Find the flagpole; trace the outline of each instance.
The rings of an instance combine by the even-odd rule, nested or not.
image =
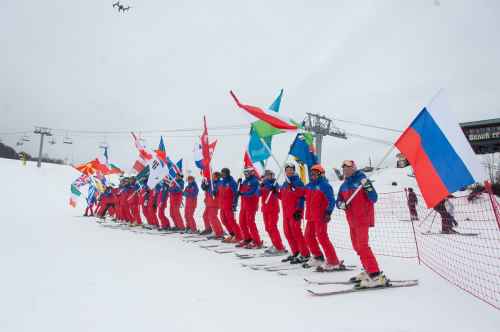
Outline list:
[[[264,139],[259,136],[259,138],[261,142],[265,148],[271,156],[279,168],[281,168],[282,167],[275,155],[272,153],[271,149],[268,145],[264,140]]]
[[[374,169],[374,173],[376,173],[379,168],[382,164],[389,156],[394,149],[395,147],[395,145],[391,145],[391,146],[384,156],[375,167]],[[346,206],[352,201],[361,189],[362,189],[363,185],[360,185],[348,199],[345,204],[346,204]]]

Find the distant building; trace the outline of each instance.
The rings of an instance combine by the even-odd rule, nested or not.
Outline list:
[[[476,154],[488,154],[498,152],[500,152],[500,118],[462,123],[460,125],[464,133]]]

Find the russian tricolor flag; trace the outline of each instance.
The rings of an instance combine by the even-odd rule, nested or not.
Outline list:
[[[433,100],[430,105],[424,108],[417,116],[396,142],[395,146],[403,153],[413,168],[421,192],[428,207],[433,207],[450,194],[459,190],[465,186],[478,182],[484,182],[487,178],[485,171],[471,147],[459,125],[448,110],[447,102],[440,92]]]

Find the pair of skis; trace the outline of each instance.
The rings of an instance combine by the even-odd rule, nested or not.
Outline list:
[[[444,236],[449,235],[470,236],[479,236],[480,234],[481,233],[465,232],[460,232],[456,231],[449,233],[437,232],[433,232],[429,231],[427,232],[423,232],[420,234],[425,235],[440,235]]]
[[[241,253],[235,252],[236,257],[246,260],[247,259],[259,258],[276,257],[284,256],[284,254],[280,253],[256,253]]]
[[[349,281],[316,281],[305,278],[304,279],[305,282],[310,285],[322,286],[327,285],[341,285],[352,286],[348,288],[339,289],[335,290],[318,290],[306,289],[307,292],[313,296],[328,296],[345,294],[359,292],[363,292],[379,290],[392,288],[413,287],[418,285],[418,279],[410,280],[388,280],[386,285],[370,288],[359,288],[356,283]]]

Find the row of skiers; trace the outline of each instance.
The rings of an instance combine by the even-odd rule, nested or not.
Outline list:
[[[328,234],[328,224],[331,220],[331,215],[335,207],[344,210],[349,227],[352,244],[361,261],[364,271],[352,278],[361,287],[379,287],[387,284],[387,279],[380,269],[376,259],[369,245],[369,228],[374,226],[374,205],[377,200],[377,194],[371,182],[352,160],[345,160],[342,165],[345,179],[340,188],[336,199],[332,187],[326,178],[324,168],[320,165],[314,165],[311,169],[310,182],[305,186],[296,172],[294,164],[286,164],[285,169],[285,181],[279,185],[272,170],[266,170],[262,180],[257,177],[253,169],[249,168],[244,170],[244,178],[235,181],[227,167],[218,172],[213,172],[211,180],[204,179],[200,186],[204,193],[205,208],[203,215],[204,229],[201,233],[226,243],[233,243],[238,247],[253,249],[263,248],[263,244],[255,220],[260,205],[266,231],[271,239],[272,247],[266,249],[266,253],[276,255],[289,255],[281,261],[315,268],[319,271],[329,271],[344,270],[345,266],[338,256]],[[160,230],[197,232],[194,214],[197,205],[198,187],[193,176],[188,176],[185,189],[182,175],[177,175],[174,181],[163,181],[153,189],[138,185],[134,177],[124,179],[118,188],[107,188],[100,198],[97,209],[97,216],[103,218],[108,213],[119,221],[127,222],[132,226],[142,225],[140,208],[149,225]],[[285,248],[278,227],[278,220],[282,212],[283,229],[290,251]],[[173,225],[164,213],[168,199],[170,203],[170,215]],[[235,217],[238,201],[241,203],[238,222]],[[184,203],[184,213],[185,225],[179,209]],[[302,219],[306,219],[306,227],[302,229]]]

